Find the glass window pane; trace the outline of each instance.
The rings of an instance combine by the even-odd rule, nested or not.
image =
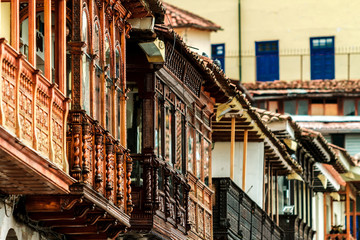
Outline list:
[[[90,58],[89,60],[87,56],[85,53],[82,57],[82,73],[83,71],[82,78],[82,107],[86,112],[86,113],[90,115]]]
[[[112,91],[112,85],[111,81],[106,81],[106,130],[110,131],[111,134],[112,132]]]
[[[131,91],[127,94],[128,98],[126,106],[127,112],[126,110],[127,130],[127,141],[128,147],[131,151],[131,153],[141,153],[142,149],[142,102],[139,97],[138,90],[136,87],[129,84],[128,87]]]
[[[308,115],[308,100],[299,100],[298,103],[298,113],[296,114],[301,115]]]
[[[85,50],[83,51],[87,52],[88,46],[88,24],[87,17],[85,11],[83,11],[82,14],[82,41],[86,43]]]
[[[187,137],[188,143],[187,141],[188,147],[188,171],[192,173],[194,173],[194,128],[190,125],[188,125],[188,130]]]
[[[165,161],[172,165],[172,144],[173,146],[172,139],[172,113],[171,108],[170,106],[166,106],[165,109]]]
[[[284,113],[286,114],[295,115],[296,113],[296,100],[287,100],[285,101],[284,102]]]
[[[97,58],[95,60],[95,64],[99,65],[100,57],[100,31],[99,26],[96,22],[94,30],[94,37],[93,50],[95,55],[97,55]]]
[[[120,56],[120,52],[118,48],[117,47],[115,52],[116,58],[116,78],[120,78],[120,63],[121,65]]]
[[[355,114],[355,100],[351,99],[345,99],[344,101],[343,112],[344,110],[344,115],[347,116],[354,116]]]
[[[201,149],[201,134],[197,132],[196,135],[196,176],[199,180],[201,177],[201,156],[202,158]]]
[[[110,54],[111,56],[110,51],[110,41],[108,37],[109,36],[106,36],[105,41],[105,60],[107,69],[106,72],[107,77],[110,77]]]
[[[209,156],[210,148],[209,150],[210,146],[210,144],[206,139],[204,142],[204,181],[206,185],[209,185],[209,160],[210,162]]]
[[[155,149],[157,156],[162,156],[162,118],[163,120],[162,113],[162,107],[161,100],[159,97],[156,102],[156,106],[155,125]]]

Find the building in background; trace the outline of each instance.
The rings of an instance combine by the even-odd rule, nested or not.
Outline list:
[[[360,70],[356,67],[360,61],[360,45],[357,40],[360,36],[359,21],[356,17],[360,4],[353,1],[346,4],[339,0],[329,2],[325,0],[315,1],[308,0],[304,1],[284,1],[275,3],[264,0],[239,0],[225,1],[220,4],[216,1],[166,0],[170,3],[200,15],[222,26],[223,31],[214,33],[211,38],[211,44],[225,44],[225,71],[230,78],[239,79],[244,82],[283,80],[338,79],[356,79],[360,77]]]

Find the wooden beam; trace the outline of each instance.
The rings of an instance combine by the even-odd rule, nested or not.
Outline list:
[[[347,239],[350,239],[350,186],[348,183],[346,186],[346,221],[347,225],[346,230]]]
[[[57,70],[56,68],[58,80],[57,78],[59,86],[60,91],[66,95],[66,0],[59,0],[58,4],[59,8],[57,9],[58,13],[57,15],[58,17],[58,21],[56,24],[58,27],[58,37],[55,38],[58,42],[58,57],[56,61],[57,63]]]
[[[243,165],[242,182],[242,189],[245,193],[246,179],[246,170],[247,154],[248,137],[248,130],[245,130],[244,133],[243,151]]]
[[[278,174],[276,170],[275,172],[275,209],[276,219],[275,219],[277,224],[279,224],[279,204],[278,183]]]
[[[20,1],[18,0],[11,0],[11,41],[11,45],[15,50],[19,52],[20,48],[20,19],[19,15],[20,5]]]
[[[357,233],[356,220],[357,216],[356,218],[356,197],[353,201],[353,224],[352,222],[353,230],[353,238],[356,239],[357,239],[357,235],[356,237]]]
[[[44,1],[44,44],[45,48],[44,55],[44,75],[51,83],[52,81],[52,68],[51,64],[52,60],[51,59],[52,51],[51,47],[52,43],[51,39],[52,33],[51,12],[51,0],[47,0],[49,1]]]
[[[231,141],[230,158],[230,177],[233,181],[234,177],[234,166],[235,148],[235,118],[234,116],[231,120]]]
[[[31,65],[32,64],[36,69],[36,0],[29,0],[28,5],[28,11],[29,15],[28,20],[28,39],[29,43],[28,54],[29,54],[28,59]]]
[[[326,199],[326,195],[328,194],[324,193],[323,196],[323,201],[324,217],[324,236],[328,235],[327,234],[327,212]]]

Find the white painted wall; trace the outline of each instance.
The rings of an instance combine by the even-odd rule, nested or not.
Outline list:
[[[262,208],[263,193],[263,189],[264,149],[264,142],[258,143],[249,142],[247,151],[246,178],[245,191],[253,201],[255,201]],[[216,142],[213,149],[212,154],[212,177],[230,177],[230,142]],[[236,142],[235,147],[234,174],[234,178],[233,180],[241,189],[242,185],[243,156],[243,142]]]
[[[0,38],[6,38],[9,44],[10,42],[10,16],[11,10],[10,12],[11,3],[9,2],[1,2],[0,0]]]
[[[191,28],[175,28],[174,30],[181,36],[186,44],[190,47],[192,51],[196,52],[201,55],[204,51],[210,58],[211,56],[211,47],[210,36],[211,32],[209,31],[200,30]]]
[[[5,207],[4,203],[0,201],[0,239],[2,240],[6,239],[6,237],[10,229],[13,229],[16,233],[18,240],[38,240],[43,239],[40,235],[39,233],[34,231],[24,224],[21,224],[16,221],[15,220],[12,214],[12,206],[7,205],[5,209]]]

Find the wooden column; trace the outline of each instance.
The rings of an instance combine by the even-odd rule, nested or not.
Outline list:
[[[333,200],[334,199],[330,198],[330,203],[331,217],[330,215],[331,219],[331,226],[335,225],[333,223]]]
[[[28,39],[29,43],[28,54],[29,54],[28,59],[31,65],[32,64],[36,69],[36,0],[29,0],[28,5],[29,16],[28,21]]]
[[[323,193],[323,203],[324,219],[324,237],[326,237],[327,233],[327,213],[326,198],[326,193]]]
[[[266,167],[266,152],[264,155],[263,170],[263,200],[262,209],[265,210],[266,208],[265,201],[266,203],[265,199],[266,199],[265,193],[266,195],[265,187],[265,183]]]
[[[247,155],[247,151],[248,135],[248,130],[246,130],[244,131],[244,135],[243,152],[243,166],[242,183],[242,187],[243,191],[245,191],[246,185],[246,169]]]
[[[56,38],[58,49],[58,56],[56,60],[56,69],[58,80],[59,87],[60,91],[66,95],[66,41],[66,0],[58,0],[58,4],[57,15],[58,16],[56,26],[57,24],[58,30],[58,35]]]
[[[270,188],[271,181],[270,174],[270,161],[269,164],[267,167],[267,213],[270,217],[270,197],[271,199],[270,192],[271,191]]]
[[[270,190],[270,216],[272,220],[274,219],[273,212],[273,173],[272,168],[273,167],[269,166],[270,170],[270,180],[269,182],[270,186],[269,190]]]
[[[353,201],[353,224],[352,222],[353,228],[353,238],[356,239],[357,239],[356,236],[357,231],[355,230],[357,230],[356,223],[356,194],[355,197]]]
[[[52,43],[51,38],[52,33],[51,12],[51,0],[47,0],[49,1],[44,1],[44,44],[45,48],[44,55],[44,76],[52,83],[51,60],[52,51],[51,47]]]
[[[20,7],[20,1],[18,0],[11,0],[11,45],[15,50],[19,52],[20,48],[20,19],[19,15]]]
[[[276,219],[276,223],[279,224],[279,203],[278,188],[278,174],[279,173],[275,172],[275,209]]]
[[[121,69],[122,73],[120,76],[122,76],[121,82],[120,86],[123,91],[123,94],[121,94],[120,101],[120,112],[121,110],[120,117],[120,125],[121,123],[120,130],[120,140],[122,145],[126,148],[127,144],[127,138],[126,117],[126,97],[127,99],[126,92],[126,70],[125,72],[126,66],[126,38],[125,31],[121,33],[121,48],[122,60],[123,62],[121,63],[122,67]]]
[[[231,141],[230,158],[230,177],[233,181],[234,177],[234,166],[235,148],[235,117],[232,117],[231,120]],[[244,174],[244,169],[243,172]],[[243,189],[244,191],[244,188]]]
[[[348,239],[349,239],[350,233],[350,188],[348,183],[346,186],[346,234]]]

